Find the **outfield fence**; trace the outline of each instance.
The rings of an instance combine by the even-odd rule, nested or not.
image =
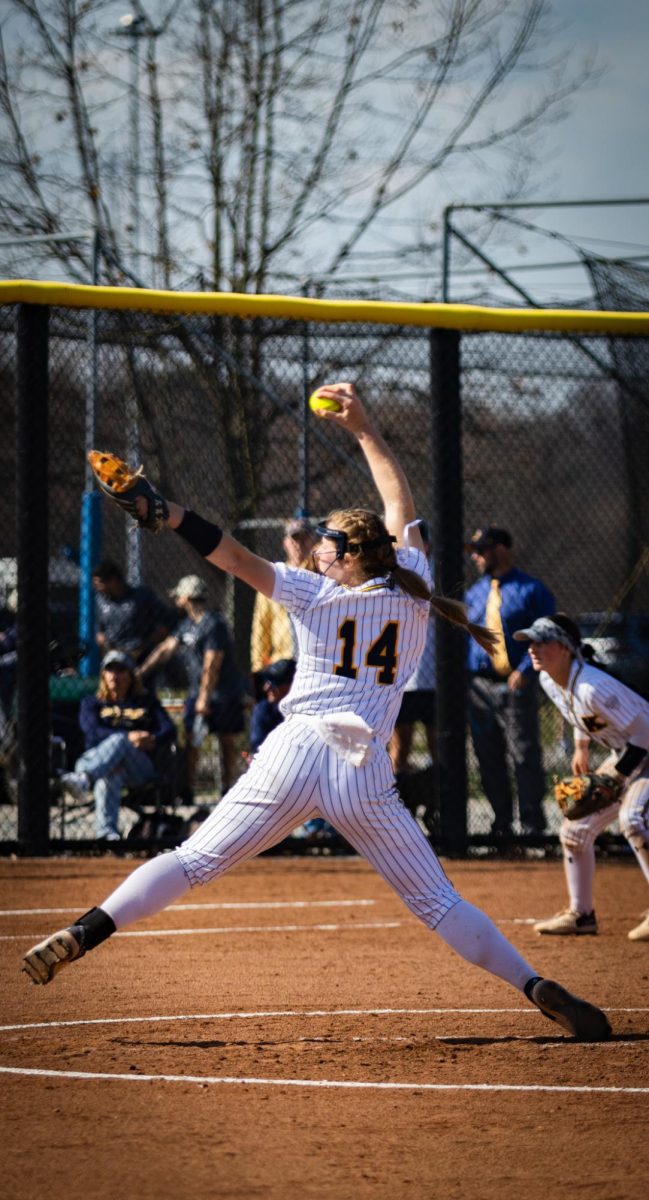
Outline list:
[[[96,685],[92,567],[99,559],[116,560],[132,584],[150,586],[174,621],[170,590],[182,575],[198,573],[207,580],[210,605],[224,611],[233,633],[238,665],[251,697],[250,644],[253,596],[170,535],[151,536],[129,530],[121,513],[98,498],[85,460],[88,448],[109,449],[146,469],[165,494],[197,509],[265,556],[280,559],[284,520],[297,514],[318,520],[332,508],[352,504],[375,507],[378,500],[359,450],[344,432],[310,415],[306,398],[319,383],[352,379],[408,473],[419,514],[431,524],[437,589],[458,598],[474,574],[462,546],[472,529],[489,522],[511,530],[517,565],[547,583],[562,608],[574,614],[601,613],[603,635],[614,613],[649,614],[649,515],[644,474],[649,450],[649,314],[480,309],[467,306],[358,304],[279,297],[195,295],[23,283],[0,284],[0,372],[5,430],[0,481],[0,583],[5,603],[3,627],[18,626],[17,688],[2,716],[0,842],[31,854],[93,841],[92,811],[65,812],[53,779],[80,749],[76,720],[80,698]],[[455,630],[441,623],[437,629],[439,762],[424,776],[440,848],[458,851],[489,841],[491,811],[482,794],[465,727],[465,643]],[[564,733],[553,710],[541,709],[550,830],[559,824],[549,798],[550,776],[568,769]],[[218,744],[209,739],[202,759],[199,798],[209,806],[221,795]],[[168,710],[178,720],[187,681],[173,666],[158,682]],[[415,742],[414,767],[429,767],[423,742]],[[246,734],[240,737],[241,770],[245,768]]]

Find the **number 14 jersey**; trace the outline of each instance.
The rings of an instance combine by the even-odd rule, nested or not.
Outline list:
[[[294,619],[298,646],[297,670],[289,694],[279,705],[284,716],[297,714],[316,716],[336,712],[354,712],[370,725],[379,741],[388,742],[399,711],[404,687],[413,673],[425,645],[430,608],[427,600],[408,595],[397,584],[391,588],[383,578],[371,579],[356,587],[345,587],[321,575],[275,563],[276,581],[273,599],[284,605]],[[430,569],[424,553],[415,548],[397,550],[397,563],[415,572],[431,587]]]

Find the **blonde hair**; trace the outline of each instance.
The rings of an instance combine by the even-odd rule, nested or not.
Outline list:
[[[131,676],[131,683],[129,689],[129,693],[140,697],[146,694],[146,689],[140,677],[132,672],[130,672]],[[109,695],[105,677],[105,673],[102,669],[98,687],[96,694],[97,698],[101,700],[109,700]]]
[[[464,603],[432,594],[423,579],[416,573],[398,564],[394,544],[387,539],[367,548],[363,545],[389,536],[383,520],[374,511],[357,508],[334,510],[328,514],[325,524],[332,524],[346,533],[348,538],[347,552],[358,559],[360,568],[365,578],[383,576],[394,582],[406,593],[416,598],[427,599],[436,615],[469,633],[484,650],[491,653],[498,639],[497,635],[483,626],[469,621]]]

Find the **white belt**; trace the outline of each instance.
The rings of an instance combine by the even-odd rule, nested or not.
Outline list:
[[[334,712],[319,717],[300,714],[292,714],[298,719],[310,725],[327,744],[343,759],[356,767],[365,766],[372,757],[374,748],[371,743],[375,733],[363,719],[353,712]]]

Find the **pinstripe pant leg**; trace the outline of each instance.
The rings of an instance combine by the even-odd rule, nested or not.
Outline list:
[[[334,751],[327,749],[328,771],[323,782],[322,814],[368,861],[397,893],[414,915],[432,929],[461,898],[446,875],[433,850],[412,814],[406,809],[397,793],[387,752],[381,748],[369,764],[358,769],[339,758]]]
[[[610,825],[615,821],[619,812],[619,801],[606,808],[578,820],[563,819],[560,829],[560,839],[563,849],[569,852],[579,854],[587,852],[594,853],[593,849],[596,838]]]
[[[294,828],[317,812],[323,759],[326,748],[314,731],[288,720],[268,736],[247,771],[225,795],[208,819],[175,851],[192,886],[209,882],[238,864],[255,856],[288,836]]]
[[[619,816],[621,830],[626,837],[630,835],[641,835],[644,839],[646,844],[649,844],[649,758],[636,773],[632,774],[624,791]]]

